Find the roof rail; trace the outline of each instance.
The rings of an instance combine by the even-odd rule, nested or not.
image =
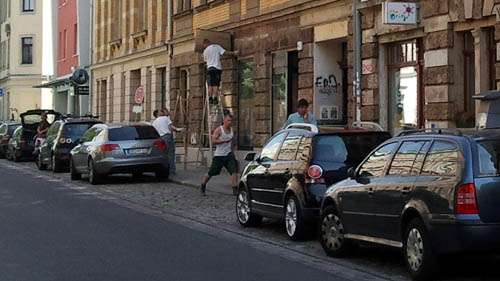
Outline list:
[[[312,124],[304,123],[294,123],[289,125],[284,129],[300,129],[309,131],[313,133],[319,133],[319,130],[317,126]]]
[[[372,129],[372,130],[381,132],[385,131],[383,127],[379,124],[374,122],[360,121],[361,122],[356,122],[354,123],[354,127],[362,129]]]
[[[424,128],[426,129],[422,129],[408,130],[400,132],[396,137],[400,137],[405,136],[417,134],[439,134],[454,135],[461,136],[464,134],[458,129],[453,129],[433,128]]]

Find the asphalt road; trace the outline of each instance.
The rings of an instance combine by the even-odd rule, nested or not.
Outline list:
[[[130,280],[240,280],[346,280],[326,272],[255,248],[235,240],[221,238],[121,206],[95,196],[66,188],[62,182],[48,180],[9,169],[1,169],[0,177],[0,281],[45,280],[117,280],[121,281]]]

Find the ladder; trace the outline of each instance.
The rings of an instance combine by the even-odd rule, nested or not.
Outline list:
[[[219,86],[217,93],[217,97],[218,105],[216,106],[210,104],[209,96],[209,91],[208,83],[205,84],[205,93],[203,111],[202,119],[200,128],[198,148],[197,154],[196,161],[203,164],[203,152],[207,151],[204,146],[204,140],[207,136],[209,145],[208,150],[210,154],[210,159],[213,159],[213,147],[214,147],[211,136],[213,132],[217,127],[221,125],[224,117],[224,108],[221,88]],[[205,162],[209,165],[211,160]]]

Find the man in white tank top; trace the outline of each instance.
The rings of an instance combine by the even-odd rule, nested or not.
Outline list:
[[[225,168],[231,176],[231,182],[234,196],[236,194],[238,182],[238,164],[233,151],[234,132],[231,126],[233,117],[229,114],[225,114],[223,122],[223,125],[214,130],[212,137],[212,141],[216,148],[213,161],[207,175],[203,178],[200,191],[204,196],[206,191],[206,186],[211,177],[219,175],[222,169]]]

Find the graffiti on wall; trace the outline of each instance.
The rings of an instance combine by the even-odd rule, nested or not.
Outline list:
[[[329,95],[334,95],[338,94],[338,90],[340,86],[335,75],[332,74],[327,77],[320,76],[316,77],[315,82],[315,86],[318,91],[320,94]]]

